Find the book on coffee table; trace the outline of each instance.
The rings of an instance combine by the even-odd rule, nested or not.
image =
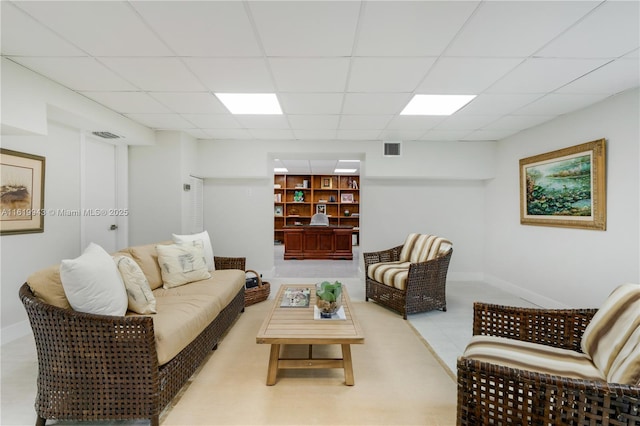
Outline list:
[[[310,299],[310,289],[308,288],[300,289],[302,288],[287,288],[284,292],[281,302],[280,307],[299,307],[304,308],[309,307]]]

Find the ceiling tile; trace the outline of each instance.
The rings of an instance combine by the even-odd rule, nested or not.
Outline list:
[[[426,130],[407,130],[393,129],[383,130],[379,137],[384,140],[400,140],[404,141],[409,140],[419,140],[426,132]]]
[[[284,115],[236,115],[235,118],[243,127],[247,128],[270,129],[288,129],[289,125],[287,119]]]
[[[36,72],[46,76],[51,79],[71,89],[81,91],[106,91],[110,90],[121,91],[135,90],[136,88],[125,80],[92,58],[84,57],[63,58],[61,57],[52,58],[38,57],[12,57],[11,59]]]
[[[475,130],[481,128],[498,119],[501,115],[461,115],[457,114],[448,117],[439,124],[435,126],[435,130]]]
[[[292,129],[336,129],[338,125],[339,115],[289,115],[288,118]]]
[[[242,127],[231,114],[181,114],[184,118],[199,128],[208,129],[220,128],[221,129],[238,129]]]
[[[277,129],[269,128],[267,129],[253,128],[249,129],[249,133],[256,139],[273,139],[290,140],[294,138],[292,130],[286,129]]]
[[[254,139],[247,129],[217,129],[202,129],[214,139]]]
[[[361,21],[356,52],[356,56],[439,56],[473,11],[479,2],[475,1],[451,2],[406,1],[402,2],[378,1],[370,1],[365,3],[364,11]]]
[[[1,23],[0,27],[1,35],[1,50],[3,55],[40,56],[84,56],[85,53],[60,37],[52,31],[38,23],[24,12],[7,1],[0,2],[1,18]]]
[[[359,130],[343,129],[339,129],[336,135],[336,139],[341,140],[378,140],[380,136],[381,132],[380,130]]]
[[[105,106],[121,113],[170,113],[170,110],[146,93],[142,92],[94,92],[86,91],[81,93]]]
[[[590,95],[579,94],[581,95],[570,94],[551,93],[520,109],[514,112],[514,115],[561,115],[587,106],[597,102],[609,95],[598,94]]]
[[[192,128],[195,126],[177,114],[148,114],[136,113],[134,114],[124,114],[128,117],[133,120],[143,124],[153,129],[179,130]]]
[[[555,117],[551,115],[508,115],[495,120],[482,128],[486,130],[521,130],[549,121]]]
[[[295,139],[312,140],[331,140],[335,139],[336,130],[318,129],[294,129],[293,132]]]
[[[558,57],[593,58],[609,58],[621,56],[640,45],[640,30],[637,17],[640,16],[640,3],[636,1],[602,2],[593,12],[536,53],[537,56]]]
[[[170,58],[159,57],[155,58],[101,58],[101,61],[117,73],[133,83],[142,90],[149,91],[164,91],[168,92],[175,91],[203,91],[207,89],[190,73],[182,62],[176,58]]]
[[[453,56],[512,57],[526,57],[537,51],[541,46],[550,41],[596,6],[598,2],[582,1],[570,1],[544,2],[544,8],[538,1],[484,1],[456,37],[452,44],[446,51],[446,55]]]
[[[425,131],[432,128],[446,119],[446,116],[397,116],[388,124],[387,129],[412,130],[420,130]]]
[[[126,1],[50,1],[34,2],[24,1],[18,3],[20,8],[24,10],[41,22],[46,22],[47,26],[73,44],[93,56],[149,56],[162,55],[167,56],[172,53],[154,34],[148,27],[142,24],[139,17]]]
[[[303,59],[293,58],[270,58],[269,60],[278,90],[288,92],[341,92],[345,89],[349,62],[348,58],[307,58]]]
[[[150,92],[149,94],[167,107],[172,111],[178,113],[207,114],[228,113],[226,109],[214,95],[208,92],[197,93],[173,92]]]
[[[257,1],[248,3],[264,49],[267,56],[300,56],[304,57],[321,56],[351,56],[360,7],[359,2],[291,1],[280,2]]]
[[[384,129],[393,117],[393,115],[343,115],[341,118],[339,128],[342,129],[369,130],[367,129],[376,130]]]
[[[435,58],[368,58],[359,57],[353,59],[350,74],[348,88],[348,92],[371,92],[375,93],[390,92],[413,92],[426,74],[435,61]]]
[[[419,140],[425,140],[436,141],[440,140],[447,141],[460,140],[466,136],[471,132],[467,130],[439,130],[431,129],[424,134]]]
[[[511,113],[543,96],[543,94],[483,94],[476,96],[472,101],[455,114],[462,115],[499,115]]]
[[[342,103],[344,97],[342,93],[280,93],[278,97],[284,112],[290,114],[340,114]]]
[[[598,59],[582,59],[535,58],[527,60],[487,90],[488,93],[538,93],[549,92],[557,89],[603,65],[608,60]]]
[[[373,93],[368,94],[362,93],[346,93],[343,108],[343,114],[390,115],[399,114],[409,101],[412,96],[410,93],[385,93],[387,94]]]
[[[259,56],[262,52],[255,38],[251,23],[246,13],[243,3],[238,1],[137,1],[131,3],[142,17],[171,48],[178,56]]]
[[[214,92],[233,93],[262,93],[274,91],[274,85],[265,60],[261,58],[183,58],[184,62],[208,89]]]
[[[482,130],[477,130],[470,133],[460,139],[464,141],[497,141],[512,135],[519,131],[503,129],[505,130],[492,130],[480,129]]]
[[[459,58],[443,57],[435,63],[422,83],[417,87],[416,92],[422,94],[479,94],[496,81],[518,65],[523,60],[511,58]]]
[[[616,60],[607,64],[576,80],[558,89],[558,93],[593,93],[614,94],[624,90],[636,87],[640,84],[640,62],[636,59],[625,59]]]

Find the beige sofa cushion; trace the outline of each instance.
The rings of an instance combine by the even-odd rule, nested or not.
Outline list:
[[[173,244],[173,241],[165,241],[165,242],[136,246],[123,250],[129,253],[132,258],[136,261],[142,270],[146,277],[152,290],[161,287],[163,283],[160,267],[158,263],[158,256],[156,248],[156,245],[164,245]]]
[[[411,263],[409,262],[402,262],[382,262],[369,265],[367,273],[369,278],[373,279],[378,282],[400,289],[405,289],[408,276],[409,267]]]
[[[595,365],[607,376],[612,365],[622,348],[627,342],[629,338],[640,325],[640,284],[624,284],[617,287],[598,310],[584,331],[581,342],[582,351],[590,355]]]
[[[65,309],[72,309],[65,293],[60,276],[60,265],[58,264],[35,272],[27,278],[27,282],[34,295],[46,303],[55,306]]]
[[[214,297],[218,299],[221,308],[227,306],[244,286],[245,282],[245,274],[243,271],[230,269],[228,270],[217,270],[211,271],[211,278],[209,279],[190,283],[185,285],[169,289],[159,288],[153,291],[155,297],[166,297],[174,295],[185,296],[202,295]]]
[[[612,364],[607,377],[608,382],[640,386],[640,327],[638,327],[627,341]]]
[[[212,278],[169,289],[159,288],[153,291],[156,300],[158,313],[153,316],[155,338],[159,364],[163,365],[172,359],[208,326],[215,318],[233,299],[244,286],[245,278],[244,272],[239,270],[217,270],[212,272]]]
[[[476,335],[471,340],[464,352],[463,356],[480,361],[505,366],[511,368],[537,372],[540,373],[568,377],[576,379],[605,381],[605,377],[586,354],[570,350],[506,338],[492,336]]]

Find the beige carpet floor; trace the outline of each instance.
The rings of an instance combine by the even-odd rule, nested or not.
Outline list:
[[[255,344],[255,336],[273,301],[270,300],[248,307],[201,368],[161,417],[162,425],[338,425],[455,425],[456,384],[454,379],[411,325],[399,316],[373,303],[357,302],[353,306],[365,334],[365,345],[352,345],[355,386],[344,386],[344,373],[341,369],[321,370],[289,370],[279,373],[276,386],[265,386],[270,345]],[[314,347],[314,356],[340,356],[339,345]],[[306,354],[306,347],[293,346],[285,348],[293,355],[296,350]]]

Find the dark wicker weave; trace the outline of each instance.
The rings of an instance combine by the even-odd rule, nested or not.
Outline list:
[[[401,314],[405,320],[409,314],[438,309],[446,312],[446,277],[453,250],[451,247],[446,253],[435,259],[425,262],[411,264],[410,266],[405,290],[398,289],[373,280],[367,276],[366,281],[366,300],[371,299]],[[371,264],[382,262],[398,261],[403,245],[382,251],[363,253],[366,272]]]
[[[521,370],[460,357],[457,363],[458,386],[457,425],[560,425],[640,425],[640,387],[576,379]],[[551,310],[510,307],[477,303],[474,307],[473,335],[492,335],[527,341],[581,352],[580,343],[583,332],[597,309],[575,309]]]
[[[160,413],[187,381],[211,350],[215,349],[221,337],[244,309],[244,288],[240,291],[207,328],[167,364],[159,367],[154,338],[153,319],[149,316],[137,316],[119,317],[87,314],[46,304],[35,296],[26,282],[20,289],[19,296],[26,309],[34,335],[38,358],[38,388],[35,404],[37,419],[36,425],[44,425],[47,419],[86,421],[142,419],[150,419],[152,426],[158,426]]]

